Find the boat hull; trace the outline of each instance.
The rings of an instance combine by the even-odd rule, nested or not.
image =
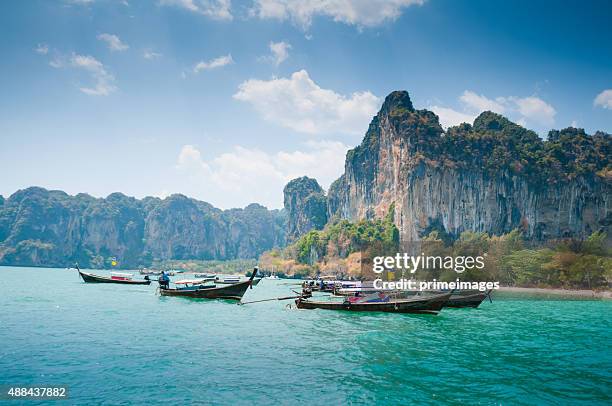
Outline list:
[[[479,293],[465,294],[453,294],[445,305],[445,307],[460,308],[475,308],[479,307],[481,303],[485,300],[490,293],[484,292],[477,292]]]
[[[160,288],[160,294],[163,296],[177,296],[204,299],[225,299],[240,300],[246,291],[251,285],[251,280],[247,281],[241,282],[235,284],[216,287],[203,288],[190,290],[186,289],[176,289],[172,288],[168,289]]]
[[[85,283],[112,283],[117,284],[140,285],[148,285],[152,282],[149,280],[129,280],[113,279],[109,277],[102,276],[88,273],[79,271],[79,274]]]
[[[437,314],[444,306],[452,294],[448,293],[423,298],[405,299],[395,300],[387,302],[373,302],[351,303],[347,301],[343,302],[331,302],[304,300],[300,299],[296,300],[296,306],[300,309],[316,309],[335,310],[365,312],[380,312],[403,313],[426,314]]]

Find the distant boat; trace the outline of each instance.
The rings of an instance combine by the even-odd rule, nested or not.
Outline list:
[[[248,288],[252,287],[254,278],[257,272],[257,268],[255,268],[250,278],[245,281],[218,287],[215,284],[209,285],[197,283],[185,283],[186,287],[164,288],[160,287],[160,294],[163,296],[178,296],[194,298],[211,299],[227,299],[240,300]]]
[[[213,273],[194,273],[194,277],[199,278],[213,278],[217,277],[217,274]]]
[[[278,280],[279,278],[276,274],[272,273],[271,275],[265,277],[265,279]]]
[[[98,275],[81,271],[77,264],[76,268],[80,276],[84,282],[89,283],[114,283],[119,284],[142,285],[148,285],[152,282],[148,279],[147,275],[144,280],[132,280],[133,275],[128,273],[111,272],[111,277]]]
[[[231,277],[233,278],[216,279],[215,282],[217,284],[232,284],[237,283],[241,281],[241,278],[235,278]],[[262,278],[254,278],[252,284],[254,286],[255,286],[260,282]]]
[[[436,314],[440,311],[451,296],[451,292],[446,293],[421,297],[419,296],[403,299],[392,299],[388,297],[384,299],[380,297],[374,300],[354,301],[347,300],[341,301],[315,301],[302,298],[298,298],[295,303],[298,309],[324,309],[328,310],[381,312],[404,313],[429,314]]]
[[[143,269],[138,272],[142,275],[160,275],[161,273],[161,271],[153,270]]]

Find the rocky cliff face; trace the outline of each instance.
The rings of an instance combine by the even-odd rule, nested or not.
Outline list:
[[[425,110],[414,110],[407,92],[393,92],[386,99],[379,113],[373,118],[362,144],[346,154],[345,172],[330,188],[328,196],[328,217],[352,219],[381,218],[395,202],[395,221],[403,241],[418,240],[435,229],[455,236],[464,231],[482,231],[494,234],[506,233],[516,228],[522,229],[527,237],[540,240],[562,237],[583,237],[601,229],[612,235],[612,167],[610,162],[611,136],[600,132],[591,136],[578,129],[570,128],[560,131],[551,131],[547,141],[543,141],[534,133],[519,126],[496,114],[487,112],[478,117],[473,125],[466,124],[443,131],[435,114]]]
[[[291,241],[312,229],[319,229],[323,228],[327,221],[327,201],[323,190],[316,180],[308,177],[301,177],[291,181],[284,187],[284,207],[287,214],[287,240]]]
[[[108,258],[116,257],[122,267],[146,266],[154,259],[218,259],[255,258],[262,252],[285,243],[284,230],[285,214],[256,204],[249,205],[244,209],[220,210],[208,204],[180,195],[173,195],[163,200],[150,197],[140,200],[117,193],[112,194],[104,199],[97,199],[84,194],[70,196],[63,192],[33,187],[16,192],[0,205],[0,264],[23,265],[66,266],[77,260],[84,266],[107,266]]]

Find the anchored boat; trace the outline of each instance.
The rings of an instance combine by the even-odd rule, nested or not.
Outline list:
[[[160,294],[163,296],[180,296],[193,298],[214,299],[229,299],[240,300],[248,288],[252,287],[255,276],[257,272],[257,268],[255,268],[250,278],[246,281],[220,286],[213,284],[208,285],[204,283],[185,283],[184,287],[164,288],[160,287]]]
[[[468,307],[473,308],[477,308],[488,296],[491,302],[491,294],[492,290],[488,290],[484,292],[476,290],[467,290],[465,291],[455,291],[451,296],[448,301],[445,305],[445,307],[462,308]]]
[[[103,276],[81,271],[77,263],[76,268],[80,276],[84,282],[89,283],[114,283],[119,284],[142,285],[148,285],[152,282],[148,278],[146,275],[144,280],[136,280],[132,279],[133,275],[128,273],[111,272],[111,277]]]
[[[422,297],[418,296],[402,299],[393,299],[383,294],[377,295],[377,298],[362,298],[365,300],[351,300],[347,299],[343,301],[318,301],[306,299],[300,297],[295,302],[298,309],[323,309],[330,310],[384,312],[403,313],[430,314],[437,314],[444,306],[451,296],[451,292],[441,294],[425,296]]]
[[[336,288],[333,292],[334,296],[356,297],[360,297],[377,293],[385,293],[394,297],[407,298],[418,296],[434,295],[448,292],[446,291],[436,290],[430,291],[408,291],[388,290],[376,289],[372,287],[365,287],[343,288]],[[461,308],[469,307],[476,308],[488,297],[491,301],[491,294],[492,290],[483,291],[475,290],[454,290],[451,296],[444,307]]]

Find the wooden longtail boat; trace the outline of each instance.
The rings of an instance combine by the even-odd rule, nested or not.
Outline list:
[[[460,308],[470,307],[471,308],[477,308],[488,296],[490,300],[490,296],[492,289],[484,292],[476,290],[472,291],[457,291],[452,294],[448,301],[445,305],[445,307]]]
[[[146,276],[144,280],[136,280],[125,278],[116,278],[98,275],[81,271],[77,264],[76,268],[80,276],[84,282],[89,283],[113,283],[118,284],[141,285],[148,285],[152,282]]]
[[[162,288],[160,285],[160,294],[163,296],[178,296],[194,298],[211,299],[229,299],[240,300],[248,288],[252,287],[254,278],[257,272],[257,268],[255,268],[249,280],[219,287],[215,285],[198,285],[182,288]]]
[[[467,307],[472,308],[477,308],[487,297],[491,298],[490,295],[492,290],[483,291],[475,290],[455,290],[447,302],[443,307],[459,308],[463,308]],[[445,293],[445,291],[425,291],[421,292],[415,291],[411,291],[383,290],[371,288],[345,288],[341,289],[337,289],[332,293],[337,296],[353,297],[357,295],[366,295],[381,292],[400,298],[408,298],[416,296],[420,296]]]
[[[424,297],[416,296],[404,299],[390,299],[387,301],[365,302],[356,302],[352,303],[346,299],[344,302],[320,301],[306,300],[302,298],[298,298],[295,303],[298,309],[321,309],[332,310],[355,311],[367,311],[382,312],[405,313],[430,314],[436,314],[440,311],[451,296],[451,292],[442,294],[425,296]]]

